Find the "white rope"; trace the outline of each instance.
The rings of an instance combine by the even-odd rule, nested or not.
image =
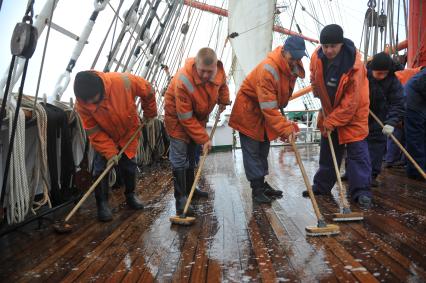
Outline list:
[[[15,139],[13,147],[12,157],[10,161],[9,178],[9,188],[7,196],[7,216],[8,224],[12,224],[22,222],[28,212],[30,205],[30,196],[25,163],[25,115],[21,109],[19,113],[15,135]],[[12,126],[15,109],[9,106],[9,141],[11,134]]]
[[[146,165],[151,164],[153,160],[153,156],[157,157],[165,154],[165,147],[161,130],[162,126],[161,123],[162,123],[159,119],[155,118],[150,120],[146,122],[144,127],[147,135],[147,144],[144,148],[144,142],[145,142],[143,134],[141,136],[139,142],[139,146],[137,152],[136,160],[138,165]]]
[[[35,190],[38,189],[40,176],[43,182],[42,186],[43,192],[43,198],[37,202],[33,201],[33,207],[32,209],[33,213],[41,207],[47,203],[49,208],[52,207],[49,195],[50,187],[48,162],[47,157],[47,114],[43,106],[38,103],[36,103],[34,110],[33,116],[34,114],[37,123],[38,133],[37,137],[38,139],[38,149],[36,149],[36,157],[33,170],[33,174],[30,182],[33,189],[31,196],[31,200],[33,200],[35,195]],[[27,98],[23,98],[22,102],[22,106],[30,109],[34,106],[33,101]]]
[[[116,172],[115,168],[112,168],[109,173],[108,178],[108,183],[109,187],[112,187],[116,182]]]

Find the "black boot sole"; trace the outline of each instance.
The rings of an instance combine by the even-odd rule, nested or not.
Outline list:
[[[97,221],[104,222],[109,222],[113,220],[112,214],[111,216],[105,216],[101,217],[98,215],[97,219],[99,220]]]

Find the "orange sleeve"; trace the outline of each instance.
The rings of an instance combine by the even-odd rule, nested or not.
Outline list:
[[[133,95],[140,97],[142,104],[143,113],[144,117],[148,118],[152,118],[157,116],[157,107],[155,97],[155,92],[151,84],[146,80],[141,77],[139,77],[129,74],[125,74],[130,78],[131,82],[132,90]]]
[[[112,139],[111,139],[107,133],[105,133],[96,121],[90,114],[91,113],[82,107],[79,107],[78,102],[76,108],[79,115],[82,121],[83,127],[87,134],[90,142],[94,149],[107,159],[107,160],[119,153],[116,145]]]
[[[315,97],[319,98],[320,96],[318,88],[318,81],[317,83],[315,79],[316,71],[316,66],[318,58],[316,54],[316,50],[315,50],[311,57],[310,64],[310,81],[312,88],[312,92],[314,96]]]
[[[219,104],[225,105],[229,105],[231,104],[230,100],[229,89],[225,78],[225,81],[221,86],[219,89],[218,105]]]
[[[266,125],[273,134],[277,136],[287,136],[292,133],[293,128],[291,123],[280,113],[278,104],[277,91],[278,83],[270,72],[262,68],[259,73],[261,78],[258,82],[256,88],[256,92],[259,102],[260,107],[264,116]]]
[[[198,144],[204,144],[209,140],[209,136],[204,126],[198,121],[194,115],[194,111],[192,101],[190,95],[184,87],[177,84],[175,93],[176,97],[176,111],[178,118],[179,122],[183,127],[186,133]]]

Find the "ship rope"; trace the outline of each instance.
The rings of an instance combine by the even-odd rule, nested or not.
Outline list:
[[[40,201],[33,201],[32,210],[33,214],[41,207],[47,204],[50,209],[52,207],[49,195],[50,186],[48,174],[49,174],[48,166],[47,149],[47,114],[43,106],[38,103],[35,104],[35,109],[33,104],[33,100],[26,97],[24,97],[22,104],[24,108],[30,109],[33,108],[32,116],[36,119],[37,125],[37,144],[38,146],[35,151],[35,161],[34,166],[32,170],[32,177],[30,182],[33,189],[31,195],[31,200],[33,200],[37,189],[39,185],[40,176],[42,181],[42,185],[43,196]]]

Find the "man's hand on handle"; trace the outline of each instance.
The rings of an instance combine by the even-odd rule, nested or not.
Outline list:
[[[298,134],[299,136],[300,129],[297,124],[298,123],[292,122],[291,121],[292,125],[292,130],[288,135],[284,135],[279,138],[284,142],[286,142],[291,143],[296,141]]]
[[[205,143],[204,143],[202,147],[203,147],[203,152],[207,150],[208,153],[211,149],[212,145],[212,143],[210,139]]]

